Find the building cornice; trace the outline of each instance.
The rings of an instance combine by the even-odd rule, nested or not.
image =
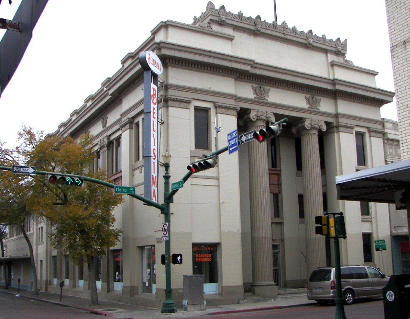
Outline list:
[[[199,18],[194,17],[193,25],[207,28],[207,22],[212,21],[224,25],[232,25],[236,27],[248,30],[252,32],[257,32],[265,34],[290,41],[302,43],[309,46],[325,49],[329,51],[333,51],[339,54],[345,55],[347,50],[347,40],[341,41],[339,37],[337,40],[327,39],[325,35],[319,36],[315,34],[310,30],[306,32],[297,30],[295,26],[291,28],[283,21],[281,25],[274,22],[270,23],[266,21],[262,21],[259,15],[254,18],[244,16],[242,12],[235,14],[229,11],[227,11],[223,5],[218,9],[216,9],[214,4],[209,0],[205,13],[204,11]]]

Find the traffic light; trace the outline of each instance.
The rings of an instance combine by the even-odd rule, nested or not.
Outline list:
[[[253,135],[254,139],[261,143],[267,139],[269,139],[279,135],[282,129],[282,124],[274,123],[269,125],[268,125],[264,128],[260,129],[259,131],[255,131]]]
[[[315,216],[315,224],[319,226],[315,226],[315,234],[319,234],[321,235],[328,236],[329,232],[328,221],[328,216]]]
[[[335,229],[336,235],[337,237],[346,238],[346,233],[344,217],[343,215],[338,215],[336,216],[335,217]]]
[[[193,173],[195,173],[208,169],[215,167],[216,163],[217,162],[213,159],[205,159],[194,163],[189,164],[187,167],[187,169]]]
[[[49,183],[54,184],[63,185],[76,186],[80,187],[81,185],[82,187],[83,181],[80,177],[63,176],[50,175],[48,179]]]
[[[172,254],[172,264],[182,264],[182,254]]]

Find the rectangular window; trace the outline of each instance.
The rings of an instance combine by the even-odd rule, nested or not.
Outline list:
[[[118,137],[115,141],[114,145],[115,149],[114,154],[115,157],[114,162],[114,169],[115,169],[114,173],[117,173],[121,171],[121,139],[119,138]]]
[[[299,214],[299,219],[304,219],[304,207],[303,198],[303,194],[298,194],[298,198]]]
[[[203,108],[195,107],[194,112],[194,119],[195,141],[195,149],[206,149],[206,150],[210,149],[209,144],[209,109]]]
[[[277,155],[276,138],[272,138],[270,143],[271,149],[271,167],[274,168],[278,168],[277,157]]]
[[[365,201],[360,201],[360,206],[361,216],[370,216],[369,202]]]
[[[69,255],[65,255],[64,258],[64,271],[65,277],[64,277],[65,279],[69,279]]]
[[[365,154],[365,144],[364,133],[356,132],[355,133],[356,145],[357,161],[357,165],[360,166],[364,166],[366,165]]]
[[[372,252],[372,239],[371,241],[372,236],[371,233],[364,233],[362,234],[363,246],[363,252],[364,262],[371,262],[373,261]]]
[[[204,283],[218,283],[217,253],[217,246],[214,244],[193,244],[192,246],[193,252],[192,250],[193,266],[193,274],[200,274],[204,275]]]
[[[97,151],[96,154],[96,162],[95,160],[96,164],[95,171],[99,171],[101,168],[101,156],[100,151]]]
[[[148,293],[153,293],[154,291],[153,289],[156,284],[156,267],[155,250],[155,246],[146,246],[142,247],[142,270],[143,288],[143,292]]]
[[[135,154],[134,152],[135,157],[135,161],[139,161],[140,159],[140,129],[139,122],[136,122],[134,128],[134,140]]]
[[[40,226],[38,229],[38,242],[40,245],[44,243],[44,237],[43,230],[43,226]]]
[[[273,194],[273,207],[274,213],[273,211],[274,218],[280,218],[280,214],[279,201],[279,194]]]
[[[112,250],[113,266],[113,281],[116,282],[122,282],[123,274],[123,269],[122,254],[122,250]]]
[[[51,259],[52,265],[52,276],[53,278],[57,278],[57,256],[52,256],[52,261]]]
[[[296,161],[296,165],[297,171],[302,171],[302,156],[301,143],[301,139],[300,137],[296,137],[295,140],[295,149]]]

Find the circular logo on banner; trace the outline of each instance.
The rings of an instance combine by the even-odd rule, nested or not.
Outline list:
[[[393,302],[395,298],[394,292],[392,291],[387,291],[386,295],[386,299],[390,302]]]
[[[156,74],[158,75],[162,74],[163,70],[163,67],[161,62],[157,55],[154,52],[150,51],[145,51],[139,54],[139,60],[143,68],[148,71],[150,70]]]

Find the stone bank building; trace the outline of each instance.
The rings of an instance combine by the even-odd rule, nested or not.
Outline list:
[[[163,62],[164,71],[159,77],[159,161],[164,154],[170,155],[171,182],[176,182],[187,173],[187,165],[201,157],[227,145],[227,134],[236,129],[241,133],[263,127],[268,123],[288,118],[288,123],[279,137],[263,143],[253,142],[241,145],[238,152],[220,154],[216,167],[193,175],[177,193],[171,206],[172,253],[183,253],[183,265],[172,265],[172,284],[174,297],[177,301],[182,299],[183,275],[204,274],[204,294],[231,301],[238,301],[247,290],[262,296],[276,296],[278,287],[304,287],[311,271],[317,267],[333,264],[332,245],[322,236],[314,235],[314,217],[326,211],[344,211],[348,238],[341,241],[343,264],[370,264],[381,268],[388,274],[392,273],[390,208],[385,204],[337,201],[335,176],[385,164],[388,158],[399,157],[399,141],[395,123],[381,119],[380,107],[392,101],[393,93],[377,88],[375,79],[377,72],[357,66],[346,59],[347,41],[333,40],[283,24],[271,23],[239,13],[231,13],[223,6],[217,8],[210,1],[204,12],[190,24],[168,21],[158,23],[145,42],[122,59],[120,69],[101,83],[101,87],[85,99],[84,104],[72,112],[69,119],[58,127],[56,134],[78,137],[88,131],[95,137],[95,169],[104,169],[113,183],[126,186],[135,186],[138,194],[143,194],[144,175],[143,154],[143,72],[138,60],[139,52],[153,50]],[[118,298],[143,303],[158,302],[165,294],[165,267],[159,262],[164,250],[161,229],[163,217],[157,209],[144,205],[138,200],[125,196],[123,204],[115,209],[116,226],[123,231],[121,239],[100,262],[100,279],[97,283],[101,298]],[[42,290],[56,291],[60,279],[66,279],[66,289],[75,294],[87,294],[87,265],[74,265],[68,256],[49,247],[46,224],[34,223],[32,233]],[[24,251],[13,250],[20,238],[11,235],[7,242],[8,256],[24,256]],[[389,248],[382,256],[375,251],[373,242],[377,239],[385,239]],[[30,272],[23,262],[14,261],[13,267],[19,265],[26,284],[30,282]],[[163,199],[163,168],[160,164],[159,198]]]

